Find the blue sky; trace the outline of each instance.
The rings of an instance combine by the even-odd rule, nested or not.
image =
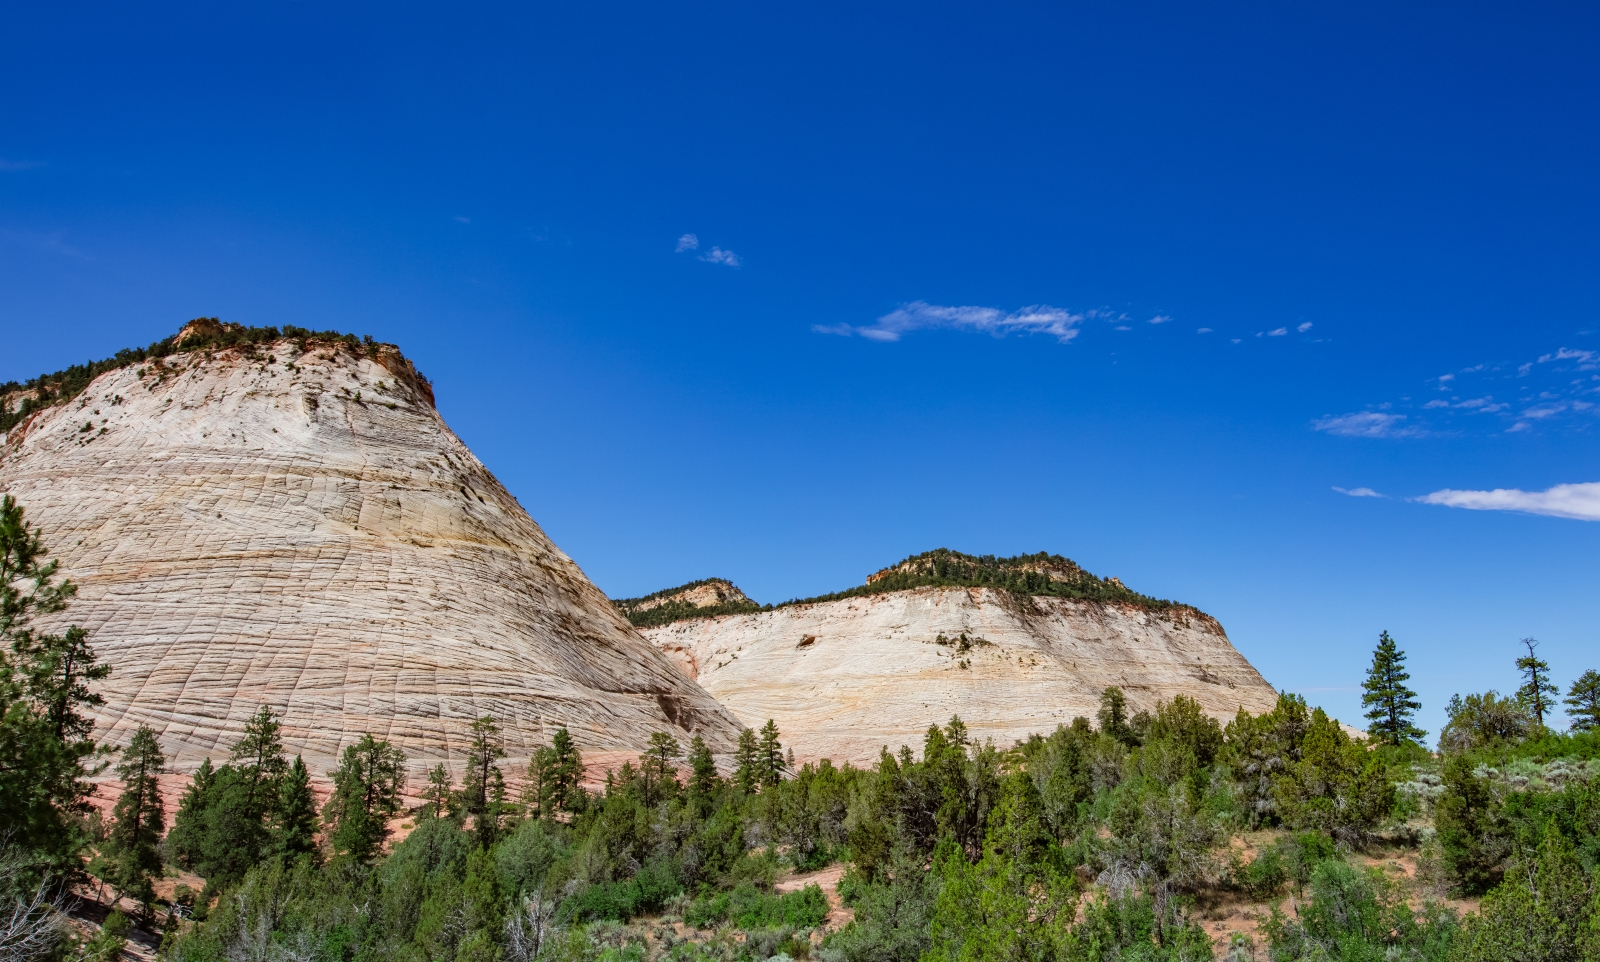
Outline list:
[[[480,5],[255,3],[8,7],[0,45],[0,379],[23,378],[167,335],[189,316],[348,330],[399,343],[434,381],[446,419],[599,586],[618,597],[721,574],[765,602],[839,589],[906,555],[940,546],[984,554],[1052,550],[1143,591],[1211,611],[1270,681],[1358,721],[1358,685],[1380,629],[1400,639],[1435,732],[1450,693],[1514,687],[1518,638],[1537,636],[1562,685],[1600,661],[1593,607],[1600,576],[1600,488],[1551,488],[1600,482],[1600,315],[1596,315],[1600,35],[1593,7],[1465,4],[1013,5]]]

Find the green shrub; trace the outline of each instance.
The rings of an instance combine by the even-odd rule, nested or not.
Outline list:
[[[813,884],[795,892],[780,894],[764,892],[752,884],[743,884],[731,891],[703,896],[692,902],[684,914],[685,922],[698,928],[710,928],[724,922],[730,922],[739,928],[748,930],[787,927],[799,929],[810,929],[821,925],[827,918],[829,907],[826,897],[819,887]]]
[[[587,887],[562,906],[563,913],[569,921],[578,922],[596,920],[625,921],[640,915],[661,910],[668,900],[683,891],[677,876],[667,864],[658,861],[646,864],[634,877],[621,881],[598,882]]]

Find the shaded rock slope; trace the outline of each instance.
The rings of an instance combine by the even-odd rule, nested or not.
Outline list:
[[[492,715],[506,731],[507,773],[517,776],[534,748],[564,724],[587,753],[637,752],[653,731],[701,732],[717,751],[730,750],[736,722],[713,698],[647,643],[449,429],[435,409],[430,386],[392,346],[305,336],[218,347],[176,351],[99,373],[81,393],[10,426],[0,447],[0,490],[17,497],[80,593],[64,617],[89,629],[101,658],[114,666],[97,720],[100,736],[121,744],[139,723],[152,725],[176,768],[188,772],[206,756],[220,759],[260,704],[283,712],[285,745],[318,772],[332,767],[342,747],[370,731],[402,747],[414,771],[440,760],[460,766],[471,720]]]
[[[1094,718],[1101,690],[1114,685],[1125,689],[1132,712],[1180,694],[1195,698],[1210,715],[1227,720],[1242,706],[1253,713],[1272,709],[1278,695],[1230,642],[1218,621],[1192,608],[1135,594],[1113,579],[1098,580],[1056,556],[1027,556],[1025,564],[977,566],[907,577],[930,553],[877,573],[862,589],[749,613],[687,618],[643,629],[643,634],[749,727],[773,718],[799,757],[872,763],[882,747],[918,746],[927,727],[958,714],[977,736],[991,738],[1001,747],[1081,715]],[[1048,578],[1028,591],[1024,571]],[[1003,583],[1012,587],[956,583],[963,580]]]

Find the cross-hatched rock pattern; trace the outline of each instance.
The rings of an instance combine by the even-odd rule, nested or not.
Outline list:
[[[459,769],[472,720],[492,715],[505,731],[508,774],[518,775],[535,748],[566,724],[580,748],[603,755],[642,749],[652,731],[700,732],[717,752],[731,750],[737,723],[715,700],[647,644],[447,427],[422,383],[392,351],[285,340],[252,349],[191,352],[102,374],[83,394],[12,429],[0,445],[0,490],[17,497],[80,593],[60,620],[85,626],[101,659],[113,666],[96,723],[101,738],[124,744],[138,724],[150,724],[179,771],[225,756],[247,718],[264,704],[283,714],[285,746],[319,772],[332,768],[342,748],[369,731],[403,748],[414,772],[442,760]]]
[[[789,605],[765,612],[680,621],[642,632],[748,726],[757,727],[771,717],[799,758],[872,763],[882,748],[919,747],[927,727],[958,715],[974,734],[1004,748],[1034,732],[1046,733],[1079,715],[1094,719],[1102,690],[1115,685],[1126,691],[1131,713],[1183,693],[1213,716],[1226,721],[1242,707],[1255,714],[1273,708],[1278,694],[1231,644],[1218,621],[1184,606],[1158,610],[1053,597],[1023,598],[995,589],[926,587],[819,603]]]

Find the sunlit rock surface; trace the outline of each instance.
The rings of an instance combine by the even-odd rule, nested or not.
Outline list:
[[[1207,712],[1226,721],[1242,706],[1253,713],[1272,709],[1277,694],[1231,644],[1217,621],[1183,606],[1161,611],[1053,597],[1022,599],[990,588],[925,588],[784,607],[765,612],[686,620],[642,632],[748,726],[756,727],[773,718],[798,757],[871,763],[882,747],[919,746],[927,727],[958,714],[973,733],[1004,748],[1034,732],[1045,733],[1081,714],[1094,719],[1102,689],[1119,685],[1127,694],[1131,713],[1182,693],[1196,699]]]
[[[317,771],[331,768],[341,748],[369,731],[402,747],[416,770],[442,759],[459,768],[471,720],[490,714],[506,729],[507,774],[519,775],[533,749],[566,724],[581,748],[600,757],[642,749],[652,731],[702,732],[717,751],[727,751],[738,729],[726,711],[642,639],[441,420],[427,384],[392,348],[353,349],[283,339],[255,351],[197,351],[104,374],[80,397],[12,429],[0,447],[0,491],[14,494],[80,591],[64,618],[91,630],[92,644],[114,671],[104,684],[98,736],[123,744],[138,724],[150,724],[179,771],[225,755],[248,717],[263,703],[283,713],[285,743]]]

